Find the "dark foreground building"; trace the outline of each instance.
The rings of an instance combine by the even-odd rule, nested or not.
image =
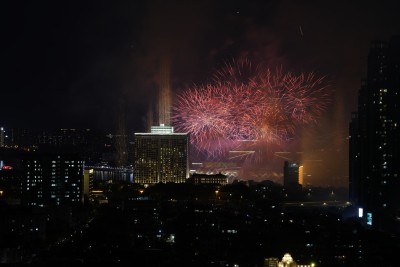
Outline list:
[[[283,173],[284,171],[284,179],[283,183],[285,187],[298,187],[300,183],[299,174],[299,170],[300,166],[296,163],[291,163],[287,161],[285,161],[284,164]]]
[[[400,187],[400,67],[400,36],[395,36],[389,42],[373,41],[368,57],[368,70],[367,79],[363,80],[358,99],[358,111],[353,114],[350,126],[349,156],[350,160],[349,188],[350,192],[350,198],[360,209],[360,215],[364,218],[366,223],[376,229],[391,232],[400,232],[400,195],[398,191]]]
[[[77,155],[45,153],[30,153],[25,155],[22,162],[23,176],[21,187],[22,191],[22,204],[30,206],[49,206],[72,205],[83,203],[84,189],[84,163]]]

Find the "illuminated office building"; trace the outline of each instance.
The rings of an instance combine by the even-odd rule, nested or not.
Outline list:
[[[152,133],[135,133],[134,156],[135,156],[134,163],[134,182],[143,184],[168,183],[166,182],[183,183],[189,176],[189,165],[188,161],[189,147],[189,137],[187,133],[174,133],[172,127],[167,127],[163,125],[157,127],[152,127]]]

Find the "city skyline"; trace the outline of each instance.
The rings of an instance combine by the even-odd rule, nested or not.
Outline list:
[[[397,266],[396,252],[400,250],[400,125],[400,2],[396,0],[370,1],[318,0],[189,0],[45,1],[7,1],[1,5],[2,41],[0,45],[1,66],[0,149],[0,263],[22,266],[81,265],[231,267]]]
[[[307,153],[306,161],[313,162],[322,156],[329,166],[325,168],[341,184],[346,184],[347,173],[348,129],[351,113],[356,107],[359,84],[366,73],[366,57],[371,39],[387,40],[398,33],[400,24],[396,19],[397,1],[373,2],[365,3],[328,1],[324,2],[272,1],[255,1],[206,1],[191,3],[180,1],[121,2],[113,3],[102,1],[95,4],[53,3],[49,2],[20,4],[10,3],[5,6],[7,13],[2,19],[8,25],[2,51],[4,57],[2,86],[5,90],[2,97],[7,100],[0,108],[2,125],[13,127],[40,128],[93,128],[114,130],[121,127],[121,117],[127,124],[122,128],[138,132],[145,132],[149,126],[158,124],[149,122],[150,118],[168,115],[161,120],[169,120],[169,115],[162,112],[174,97],[192,85],[208,83],[215,71],[243,56],[250,58],[256,64],[267,65],[273,69],[280,66],[295,74],[315,72],[329,80],[333,95],[328,109],[314,125],[296,131],[296,136],[289,145],[273,149],[279,152]],[[160,94],[160,88],[167,88],[167,95]],[[281,162],[274,164],[277,169],[281,168]],[[163,107],[157,104],[162,99]]]

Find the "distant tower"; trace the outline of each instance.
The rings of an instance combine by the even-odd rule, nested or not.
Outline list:
[[[4,127],[0,127],[0,147],[4,147],[5,143],[5,132]]]
[[[295,163],[290,163],[289,161],[285,161],[284,164],[284,186],[287,187],[297,187],[299,184],[299,165]]]
[[[189,137],[187,133],[174,133],[172,127],[162,125],[158,126],[152,126],[152,133],[135,133],[134,156],[135,156],[134,165],[135,176],[134,180],[136,183],[147,184],[164,183],[168,182],[181,183],[186,182],[186,179],[189,178],[189,164],[188,160],[189,152]]]
[[[398,191],[400,187],[400,70],[400,35],[391,39],[388,43],[380,41],[372,42],[368,58],[368,70],[367,79],[363,81],[359,94],[358,103],[358,111],[352,114],[352,119],[350,124],[349,157],[349,184],[350,198],[359,208],[363,208],[366,222],[375,228],[384,231],[400,233],[400,195]]]

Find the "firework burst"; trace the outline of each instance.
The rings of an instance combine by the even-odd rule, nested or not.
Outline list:
[[[315,123],[327,106],[331,95],[324,77],[318,77],[313,73],[303,73],[299,75],[283,72],[282,68],[278,68],[274,71],[266,67],[252,65],[248,58],[228,64],[223,68],[215,73],[211,82],[201,86],[191,86],[178,95],[173,110],[172,122],[178,131],[191,133],[191,141],[199,151],[204,151],[210,155],[221,155],[250,142],[252,146],[263,144],[281,144],[292,138],[294,129],[311,123]]]

